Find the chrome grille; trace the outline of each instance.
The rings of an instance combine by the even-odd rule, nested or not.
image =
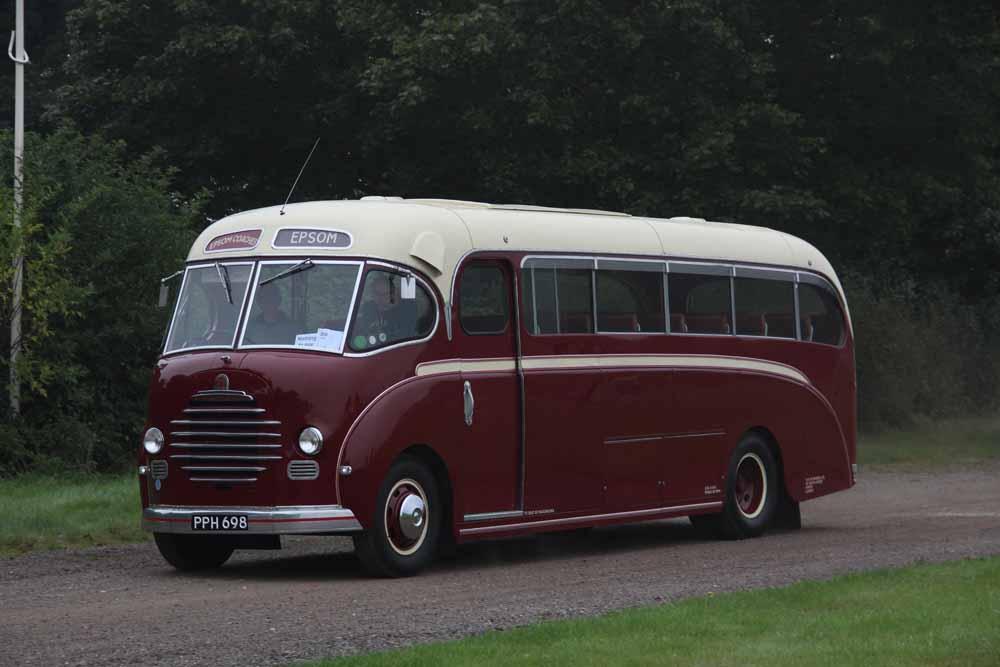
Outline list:
[[[255,406],[255,398],[241,391],[209,390],[195,393],[180,418],[171,421],[169,435],[170,459],[175,462],[191,481],[215,484],[253,484],[271,471],[272,462],[282,460],[280,421],[268,418],[264,409]]]
[[[162,480],[168,478],[168,464],[166,460],[150,460],[150,467],[151,475],[154,480]]]
[[[319,466],[318,462],[310,460],[293,460],[288,463],[287,470],[288,478],[294,480],[316,480],[319,476]]]

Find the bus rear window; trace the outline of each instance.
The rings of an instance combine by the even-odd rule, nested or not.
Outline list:
[[[798,285],[801,334],[801,340],[838,346],[843,342],[845,333],[844,321],[839,306],[837,298],[824,283],[809,281],[803,275],[803,281]]]

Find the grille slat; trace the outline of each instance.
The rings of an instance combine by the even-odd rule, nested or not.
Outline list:
[[[169,458],[180,460],[218,460],[241,461],[255,461],[280,460],[282,456],[246,455],[203,454],[172,454]]]
[[[204,443],[172,443],[171,447],[186,449],[208,449],[231,450],[254,449],[281,449],[281,444],[257,443],[220,443],[216,444]]]
[[[208,390],[195,393],[179,417],[169,424],[180,429],[169,433],[169,458],[176,463],[191,482],[225,485],[232,484],[252,484],[272,471],[273,462],[284,460],[282,443],[274,441],[282,437],[280,431],[281,422],[268,417],[266,409],[254,405],[256,399],[245,391],[229,390]]]
[[[282,434],[270,432],[229,432],[207,431],[181,431],[169,433],[173,437],[185,437],[226,438],[233,437],[237,438],[256,437],[278,438]]]
[[[195,426],[214,427],[218,426],[225,427],[246,427],[269,426],[280,426],[282,422],[273,420],[257,420],[253,421],[241,420],[173,420],[170,424],[181,426]]]
[[[263,472],[267,468],[259,466],[182,466],[183,470],[195,472],[223,472],[232,473]]]

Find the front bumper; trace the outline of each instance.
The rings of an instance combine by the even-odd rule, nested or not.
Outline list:
[[[192,520],[193,515],[247,516],[249,529],[241,531],[197,531],[198,534],[210,534],[214,532],[234,534],[264,534],[268,535],[334,533],[347,533],[361,531],[362,527],[352,512],[337,505],[321,505],[274,507],[209,506],[205,507],[154,505],[143,510],[142,528],[150,532],[167,533],[193,533]]]

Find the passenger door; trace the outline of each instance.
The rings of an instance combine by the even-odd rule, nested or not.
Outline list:
[[[475,258],[461,267],[457,281],[457,325],[454,332],[455,348],[461,358],[464,419],[462,450],[462,469],[455,479],[461,479],[460,504],[465,520],[475,519],[477,514],[492,514],[520,509],[522,471],[521,454],[520,382],[516,369],[515,357],[517,350],[515,308],[510,264],[502,258]]]

